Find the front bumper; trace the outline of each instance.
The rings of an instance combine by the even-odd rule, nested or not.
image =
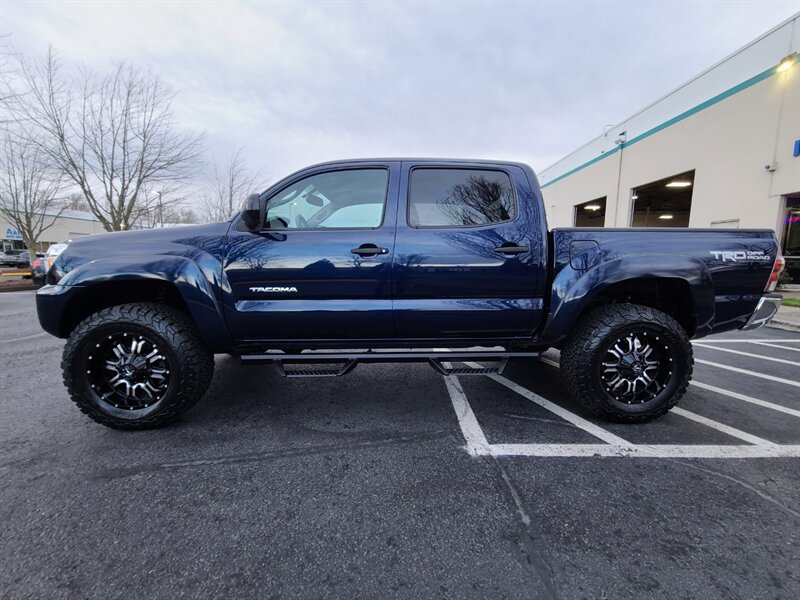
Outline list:
[[[746,331],[758,328],[769,323],[778,311],[782,300],[782,296],[778,294],[765,294],[760,299],[753,314],[747,322],[741,329]]]

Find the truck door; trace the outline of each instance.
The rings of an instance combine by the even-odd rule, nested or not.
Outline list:
[[[541,289],[545,280],[545,224],[540,197],[533,195],[525,170],[513,165],[503,166],[476,163],[435,166],[403,162],[395,252],[395,319],[398,335],[403,338],[513,339],[529,336],[541,317],[542,297]]]
[[[241,223],[231,227],[227,241],[224,268],[230,287],[225,306],[227,323],[235,338],[245,340],[278,340],[373,339],[393,337],[395,333],[391,309],[391,282],[397,191],[399,184],[399,163],[353,163],[303,171],[268,193],[263,231],[248,232]]]

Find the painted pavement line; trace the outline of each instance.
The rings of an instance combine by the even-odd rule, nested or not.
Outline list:
[[[755,341],[751,343],[763,346],[773,348],[798,352],[800,352],[800,348],[794,348],[771,343]]]
[[[770,361],[800,367],[800,362],[777,358],[728,348],[716,347],[710,344],[705,343],[693,342],[693,346],[696,346],[707,349],[711,349],[717,351],[730,353],[758,359]]]
[[[493,444],[488,447],[485,452],[494,456],[561,457],[629,457],[652,458],[684,458],[733,459],[756,458],[800,458],[800,445],[772,445],[768,446],[754,445],[634,445],[626,447],[601,444]]]
[[[697,381],[690,381],[691,385],[723,395],[766,408],[794,416],[800,418],[800,410],[796,410],[780,405],[748,396],[740,393]]]
[[[487,375],[487,377],[508,388],[543,408],[569,422],[590,434],[610,444],[626,447],[632,445],[628,441],[567,410],[518,384],[504,377],[497,375]],[[481,368],[476,363],[464,362],[468,366],[474,368]]]
[[[787,379],[757,372],[731,366],[702,359],[695,358],[695,362],[743,374],[750,376],[772,381],[795,387],[800,387],[800,382],[794,381]]]
[[[761,339],[719,339],[703,338],[709,343],[766,343],[770,342],[791,343],[796,343],[800,344],[800,338],[796,339],[771,338]]]
[[[458,378],[453,376],[444,376],[445,382],[460,427],[463,435],[467,443],[467,449],[470,454],[477,455],[482,455],[491,454],[488,450],[489,444],[468,401]]]

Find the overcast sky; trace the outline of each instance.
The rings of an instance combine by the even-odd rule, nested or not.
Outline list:
[[[100,68],[122,59],[152,69],[179,92],[174,106],[182,126],[205,131],[209,157],[221,159],[243,145],[251,167],[260,168],[273,180],[308,164],[330,159],[370,156],[450,156],[522,160],[539,171],[600,133],[606,124],[615,124],[800,10],[800,0],[725,2],[360,3],[60,2],[48,3],[1,0],[0,31],[18,52],[40,57],[51,43],[62,58]]]

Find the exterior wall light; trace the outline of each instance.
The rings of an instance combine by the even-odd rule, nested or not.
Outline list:
[[[795,52],[788,55],[781,60],[776,69],[776,72],[780,73],[789,70],[793,66],[797,59],[797,53]]]
[[[667,182],[666,187],[671,188],[679,188],[690,187],[693,183],[689,181],[672,181],[668,183]]]

